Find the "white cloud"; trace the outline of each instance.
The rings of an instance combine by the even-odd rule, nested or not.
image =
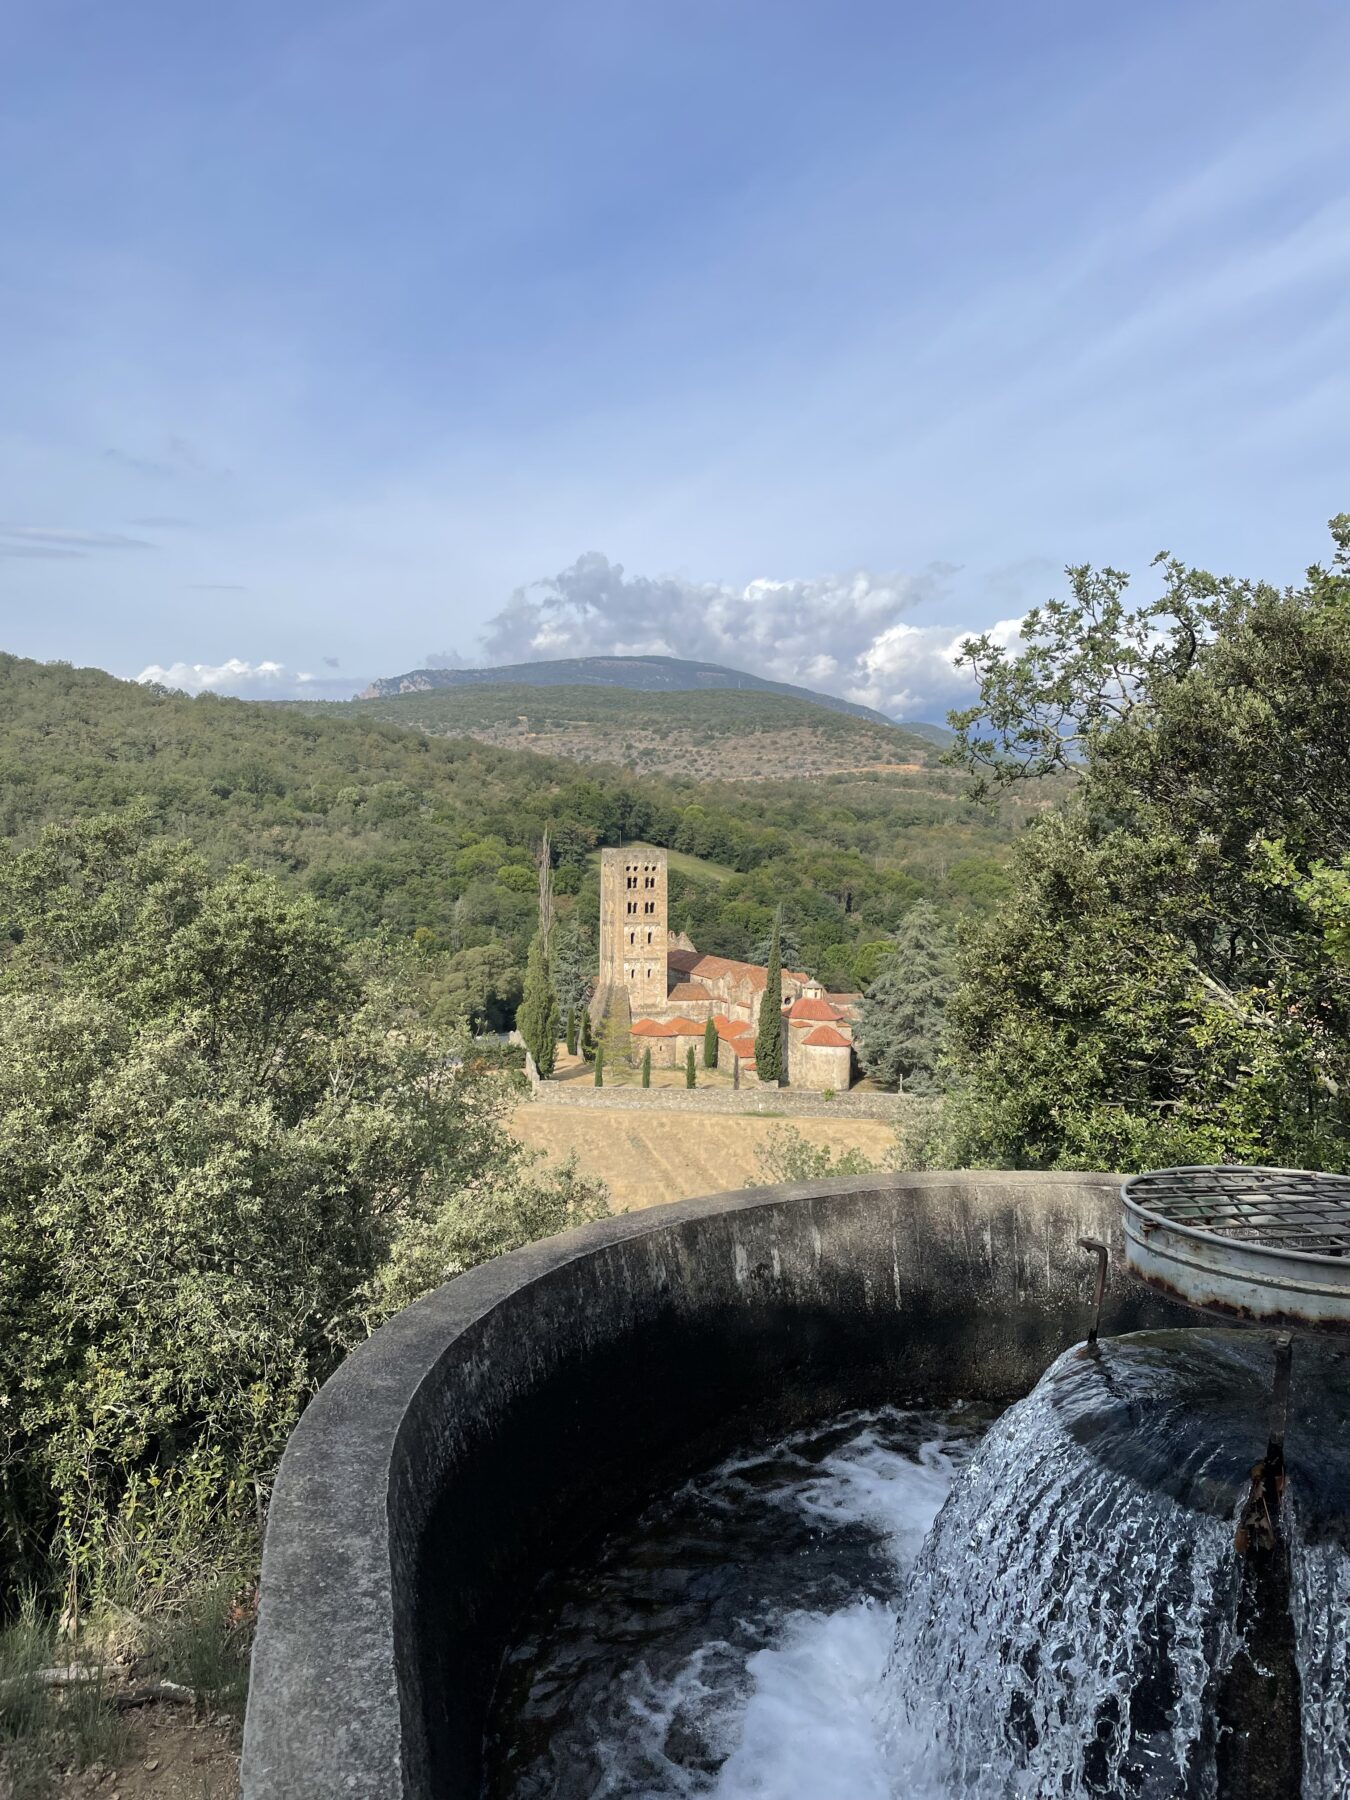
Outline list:
[[[976,691],[971,671],[956,667],[962,642],[981,632],[941,626],[917,627],[898,622],[880,635],[859,660],[859,678],[846,689],[847,697],[899,717],[916,717],[968,704]],[[1001,621],[987,630],[990,637],[1015,654],[1021,649],[1020,619]]]
[[[344,699],[353,696],[365,683],[359,679],[334,679],[303,670],[291,671],[278,661],[264,660],[255,663],[241,658],[231,658],[218,664],[175,662],[168,665],[150,664],[134,678],[138,681],[194,694],[213,692],[244,698],[263,699]]]
[[[497,663],[599,655],[660,654],[713,661],[775,679],[832,692],[899,716],[939,715],[951,705],[964,703],[974,684],[954,663],[968,629],[907,624],[902,615],[947,593],[955,568],[937,564],[917,575],[857,571],[849,575],[790,580],[760,578],[740,587],[675,578],[627,577],[622,567],[593,551],[554,577],[517,590],[483,633],[488,662]],[[1017,620],[994,627],[1003,642],[1014,642]]]

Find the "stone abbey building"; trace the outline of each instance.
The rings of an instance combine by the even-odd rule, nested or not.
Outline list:
[[[601,851],[599,979],[592,1007],[597,1021],[616,1008],[630,1019],[635,1053],[651,1049],[653,1066],[682,1066],[689,1045],[700,1046],[710,1017],[719,1036],[719,1066],[726,1069],[738,1060],[741,1073],[754,1077],[759,1006],[768,978],[764,967],[701,953],[685,938],[668,930],[668,857],[664,850],[638,845]],[[852,1014],[857,995],[827,994],[822,985],[804,973],[783,970],[784,1030],[789,1085],[808,1090],[846,1090],[853,1079]]]

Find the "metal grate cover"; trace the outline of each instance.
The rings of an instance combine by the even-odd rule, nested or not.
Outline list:
[[[1220,1166],[1165,1169],[1131,1177],[1122,1186],[1127,1267],[1142,1280],[1193,1305],[1251,1322],[1350,1331],[1350,1177],[1295,1170]]]

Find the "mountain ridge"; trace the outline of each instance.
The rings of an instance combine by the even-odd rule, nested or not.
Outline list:
[[[885,725],[908,724],[862,704],[794,684],[774,680],[699,659],[688,659],[657,655],[567,658],[466,669],[420,669],[373,681],[355,698],[362,700],[388,699],[398,695],[475,686],[607,686],[654,692],[734,690],[770,693]],[[927,724],[924,734],[938,733],[945,742],[945,728]]]

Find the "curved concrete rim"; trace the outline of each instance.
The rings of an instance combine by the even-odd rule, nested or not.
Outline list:
[[[1067,1259],[1080,1225],[1118,1244],[1119,1174],[944,1171],[879,1175],[743,1190],[613,1216],[482,1264],[405,1309],[350,1355],[313,1399],[291,1437],[279,1470],[269,1512],[243,1759],[244,1800],[317,1800],[344,1795],[390,1800],[470,1791],[429,1775],[410,1746],[420,1691],[416,1655],[398,1621],[432,1502],[421,1494],[412,1436],[432,1433],[438,1467],[471,1467],[474,1441],[457,1414],[458,1395],[473,1391],[472,1405],[502,1417],[501,1395],[484,1398],[503,1353],[477,1341],[523,1297],[559,1284],[578,1265],[604,1264],[607,1254],[659,1243],[666,1258],[682,1256],[691,1232],[763,1230],[765,1218],[792,1220],[821,1256],[821,1228],[871,1208],[908,1218],[910,1206],[953,1208],[970,1238],[972,1207],[1011,1221],[1013,1251],[997,1273],[1009,1293],[1052,1292],[1060,1323],[1085,1301],[1094,1267],[1086,1257],[1060,1271],[1027,1230],[1038,1209],[1063,1211],[1053,1250]],[[547,1345],[531,1345],[516,1334],[509,1355],[533,1369]],[[896,1252],[894,1308],[898,1308],[902,1269]],[[1111,1292],[1121,1293],[1117,1260]],[[1018,1220],[1029,1245],[1017,1247]]]

